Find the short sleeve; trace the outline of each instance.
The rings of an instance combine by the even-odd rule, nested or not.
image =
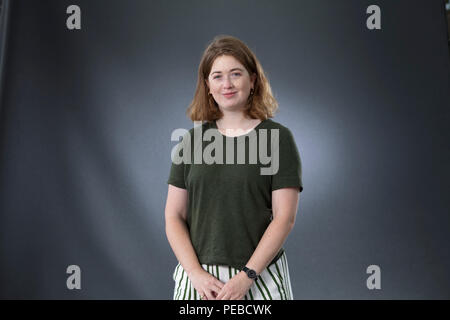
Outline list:
[[[302,176],[302,170],[300,156],[293,136],[288,128],[280,129],[279,140],[279,165],[278,172],[272,176],[272,191],[275,190],[288,187],[298,187],[300,193],[303,189]]]
[[[183,163],[179,164],[174,164],[172,161],[172,163],[169,176],[167,183],[175,186],[181,188],[186,189],[186,187],[184,179],[184,165]]]
[[[179,143],[175,148],[176,148],[171,155],[171,166],[169,176],[167,183],[175,186],[181,188],[186,189],[185,176],[185,168],[186,164],[182,161],[174,161],[176,157],[179,159],[183,157],[183,143]]]

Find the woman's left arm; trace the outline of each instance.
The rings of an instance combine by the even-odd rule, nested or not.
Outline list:
[[[298,206],[299,196],[298,188],[283,188],[272,191],[272,203],[273,219],[266,230],[257,247],[246,266],[251,269],[255,270],[258,275],[264,270],[277,254],[283,245],[288,235],[294,226]]]
[[[283,188],[272,191],[272,203],[273,219],[267,228],[246,266],[251,269],[255,270],[257,274],[261,273],[275,257],[283,245],[287,237],[294,225],[298,206],[299,196],[299,188]],[[228,282],[223,287],[217,298],[226,300],[229,299],[241,299],[252,285],[254,280],[248,278],[245,272],[241,271]]]

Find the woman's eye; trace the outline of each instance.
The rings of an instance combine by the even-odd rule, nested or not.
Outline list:
[[[238,72],[231,74],[234,76],[238,76],[242,75]],[[218,76],[214,76],[213,79],[216,79],[221,77],[219,74]]]

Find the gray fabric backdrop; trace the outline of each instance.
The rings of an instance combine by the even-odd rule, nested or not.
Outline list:
[[[194,126],[184,114],[195,89],[198,63],[205,47],[216,34],[229,34],[244,40],[260,59],[281,109],[274,119],[292,130],[302,159],[304,190],[301,194],[296,226],[285,242],[295,299],[387,299],[450,298],[449,137],[450,76],[449,53],[443,1],[375,1],[381,7],[381,30],[366,29],[366,9],[374,1],[255,1],[114,1],[60,0],[38,1],[8,0],[8,28],[2,84],[0,130],[0,297],[42,299],[171,299],[173,287],[172,272],[177,263],[164,234],[164,214],[173,130]],[[81,30],[66,29],[67,7],[76,3],[81,9]],[[81,290],[69,290],[66,285],[68,265],[81,267]],[[366,285],[368,265],[381,267],[381,290],[369,290]]]

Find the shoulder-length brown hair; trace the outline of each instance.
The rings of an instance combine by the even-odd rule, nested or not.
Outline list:
[[[268,118],[272,118],[278,107],[278,103],[273,96],[269,82],[264,73],[262,66],[252,51],[240,40],[232,36],[224,35],[220,35],[215,37],[205,50],[201,59],[198,71],[197,85],[194,97],[187,110],[188,117],[193,121],[213,121],[221,118],[223,115],[212,95],[208,95],[208,88],[206,83],[213,64],[216,58],[223,55],[227,55],[232,56],[240,62],[246,69],[251,77],[254,72],[256,75],[254,86],[254,92],[249,96],[247,104],[245,108],[245,114],[252,118],[264,120]]]

